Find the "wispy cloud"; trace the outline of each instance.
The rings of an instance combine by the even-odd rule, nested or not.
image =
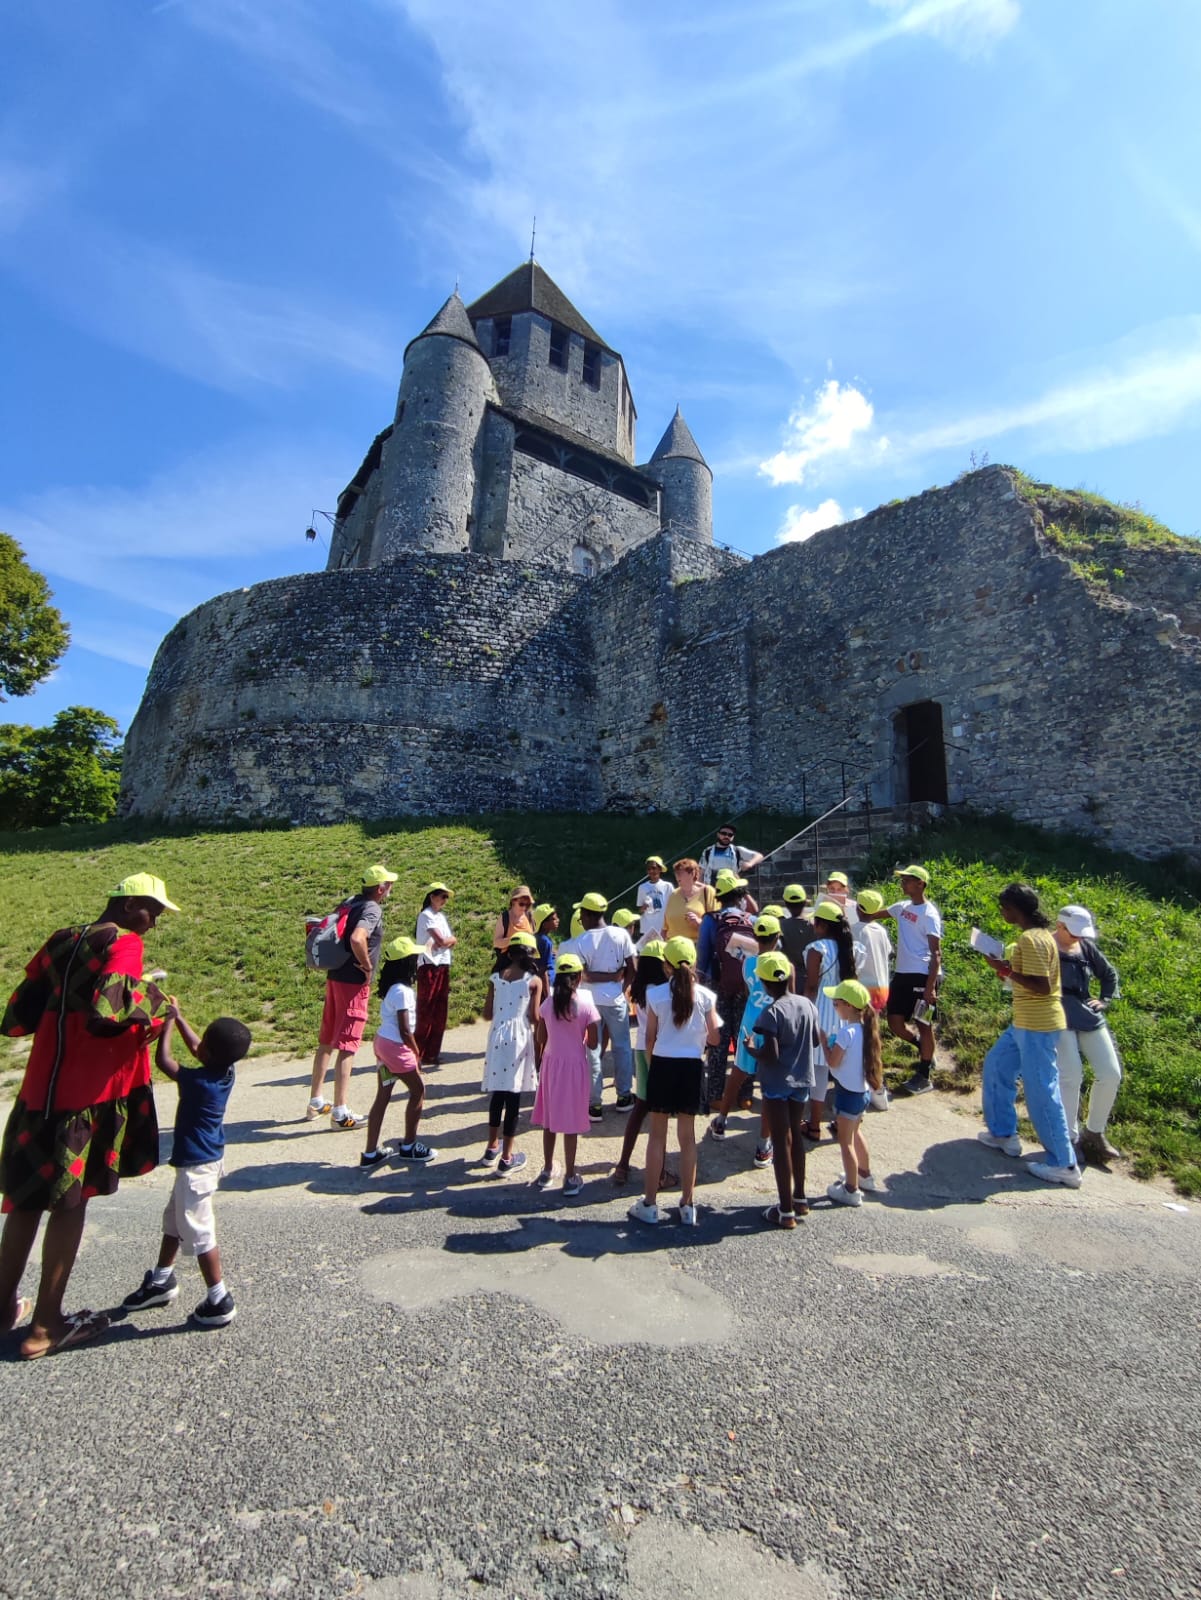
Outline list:
[[[818,391],[811,402],[800,406],[789,416],[785,446],[774,455],[760,464],[760,470],[774,485],[803,483],[807,472],[816,463],[838,455],[845,455],[873,426],[874,412],[872,404],[862,392],[852,385],[844,386],[831,378]],[[881,448],[887,448],[887,439],[878,442]]]
[[[303,529],[314,503],[332,507],[354,459],[354,450],[325,439],[210,452],[191,458],[135,487],[83,486],[51,489],[0,507],[0,524],[21,542],[37,569],[101,593],[119,597],[124,607],[178,617],[237,580],[239,571],[260,576],[264,564],[286,571],[302,566]],[[145,655],[145,637],[131,649],[135,656]],[[76,629],[77,641],[92,649]]]
[[[237,281],[168,249],[78,217],[59,218],[25,234],[5,252],[5,265],[91,333],[214,387],[237,390],[263,384],[286,388],[312,369],[339,368],[378,377],[394,377],[400,370],[402,343],[398,333],[357,310],[312,303],[303,297],[268,285]]]
[[[893,451],[899,460],[968,446],[986,450],[1002,439],[1028,434],[1039,450],[1087,453],[1171,433],[1201,415],[1201,315],[1170,320],[1136,332],[1082,361],[1073,375],[1050,383],[1038,393],[1005,405],[967,412],[952,419],[892,430]]]
[[[1201,208],[1186,196],[1181,187],[1172,181],[1160,166],[1151,162],[1140,153],[1132,149],[1125,152],[1123,165],[1128,175],[1149,202],[1170,219],[1173,224],[1195,249],[1201,252]]]
[[[1020,17],[1020,0],[918,0],[870,0],[871,5],[894,14],[894,25],[899,33],[927,34],[961,54],[972,55],[986,51],[1015,27]]]

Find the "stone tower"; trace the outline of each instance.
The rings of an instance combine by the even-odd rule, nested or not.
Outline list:
[[[474,522],[483,427],[487,405],[499,399],[492,374],[459,295],[453,293],[422,332],[407,346],[394,421],[375,441],[358,475],[339,499],[337,524],[328,567],[377,565],[413,548],[449,554],[469,549]]]
[[[712,473],[677,405],[674,416],[644,471],[661,484],[662,490],[661,520],[665,530],[682,534],[705,543],[712,543]]]

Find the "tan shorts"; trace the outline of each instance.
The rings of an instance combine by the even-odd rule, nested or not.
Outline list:
[[[184,1255],[195,1256],[206,1253],[215,1247],[216,1239],[212,1197],[216,1191],[223,1172],[223,1161],[210,1162],[177,1168],[172,1194],[163,1213],[163,1234],[179,1239]]]

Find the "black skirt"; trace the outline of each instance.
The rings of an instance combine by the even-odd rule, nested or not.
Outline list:
[[[706,1108],[704,1078],[705,1068],[703,1059],[698,1057],[681,1058],[656,1054],[650,1060],[647,1078],[647,1108],[649,1112],[672,1115],[700,1115]]]

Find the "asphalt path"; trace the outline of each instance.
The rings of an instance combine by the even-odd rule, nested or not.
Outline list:
[[[1199,1596],[1198,1208],[1161,1187],[1091,1170],[1080,1192],[1046,1188],[975,1142],[979,1106],[946,1094],[900,1103],[865,1128],[887,1190],[855,1212],[820,1204],[793,1234],[767,1230],[760,1217],[774,1184],[751,1166],[754,1118],[721,1144],[703,1144],[700,1226],[639,1227],[608,1175],[623,1125],[615,1112],[580,1147],[586,1187],[578,1201],[534,1189],[541,1140],[522,1120],[523,1182],[482,1168],[481,1028],[452,1033],[423,1130],[440,1155],[428,1169],[357,1169],[361,1138],[303,1122],[306,1064],[269,1058],[244,1066],[230,1106],[227,1180],[217,1200],[220,1240],[239,1318],[224,1331],[188,1327],[202,1284],[189,1262],[177,1304],[118,1321],[103,1342],[33,1363],[18,1362],[15,1337],[0,1345],[5,1448],[0,1453],[0,1596],[451,1596],[814,1599],[921,1597]],[[115,1306],[154,1259],[169,1168],[94,1204],[68,1305]],[[818,1197],[838,1169],[834,1146],[811,1157],[808,1190]],[[356,1073],[354,1102],[365,1107],[372,1091],[368,1070]],[[165,1127],[173,1114],[169,1084],[159,1097]]]

